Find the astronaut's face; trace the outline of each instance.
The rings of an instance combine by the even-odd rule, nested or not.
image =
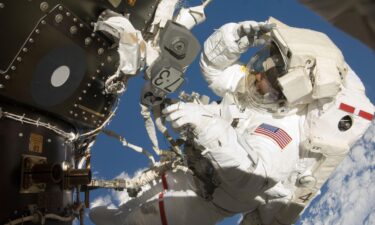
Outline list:
[[[271,86],[267,79],[266,75],[263,73],[259,73],[255,75],[255,82],[256,90],[257,90],[259,94],[263,95],[267,94],[270,90]]]
[[[282,96],[281,91],[278,89],[273,87],[268,79],[267,74],[265,73],[258,73],[254,75],[249,75],[255,77],[254,83],[250,85],[252,85],[253,86],[251,95],[256,98],[259,102],[267,104],[270,103],[274,103],[278,101]]]

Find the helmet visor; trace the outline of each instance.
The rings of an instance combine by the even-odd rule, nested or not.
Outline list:
[[[248,69],[250,73],[246,77],[245,83],[247,96],[242,99],[258,107],[265,108],[268,110],[274,110],[278,108],[280,103],[283,101],[283,95],[278,84],[277,78],[285,74],[287,66],[276,44],[272,42],[264,47],[252,57],[247,65]]]
[[[279,49],[275,43],[272,42],[264,47],[251,58],[247,66],[250,72],[255,75],[258,74],[262,74],[268,81],[271,86],[275,89],[279,89],[277,82],[277,78],[283,76],[287,71],[287,66],[281,53]]]

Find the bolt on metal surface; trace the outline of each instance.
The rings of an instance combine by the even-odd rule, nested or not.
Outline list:
[[[61,14],[57,14],[55,17],[56,24],[57,23],[61,23],[63,19],[63,15]]]
[[[48,10],[49,6],[49,4],[47,2],[43,2],[40,4],[40,8],[42,12],[46,12]]]

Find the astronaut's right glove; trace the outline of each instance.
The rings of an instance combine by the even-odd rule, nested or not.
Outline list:
[[[214,32],[205,42],[203,52],[201,59],[201,67],[203,73],[215,73],[215,70],[222,71],[234,63],[240,58],[241,54],[247,51],[249,47],[256,46],[265,43],[263,35],[271,30],[274,25],[265,22],[246,21],[239,23],[227,23]]]
[[[264,22],[248,21],[244,21],[239,23],[235,31],[235,41],[236,39],[238,44],[239,50],[240,48],[242,52],[246,51],[249,47],[253,47],[265,44],[267,42],[266,41],[262,36],[276,26],[275,25],[275,24]]]

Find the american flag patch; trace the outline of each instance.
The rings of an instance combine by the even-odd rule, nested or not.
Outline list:
[[[282,149],[284,149],[292,140],[292,139],[283,129],[264,123],[263,123],[257,127],[254,132],[257,134],[260,134],[268,137],[275,141],[280,147]]]

